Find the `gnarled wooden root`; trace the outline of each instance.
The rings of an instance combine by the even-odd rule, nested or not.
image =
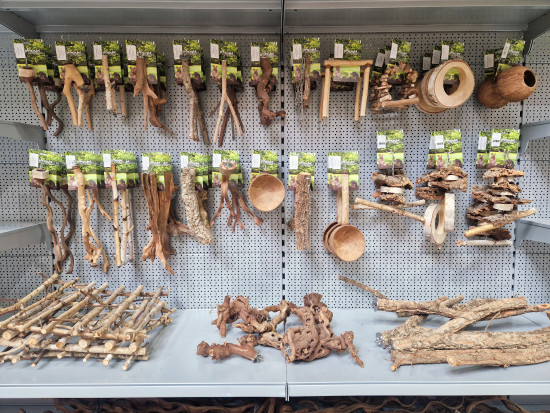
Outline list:
[[[260,64],[262,71],[262,75],[256,87],[256,91],[257,97],[261,100],[258,106],[258,110],[260,114],[260,123],[265,126],[269,126],[275,117],[285,118],[285,110],[274,112],[268,109],[270,101],[269,94],[272,90],[271,79],[270,79],[273,69],[268,58],[262,57],[260,60]]]
[[[215,242],[209,225],[205,225],[205,223],[201,216],[201,210],[202,200],[199,200],[199,195],[195,188],[195,182],[196,172],[194,168],[183,168],[181,172],[181,185],[182,199],[185,206],[188,225],[192,236],[196,238],[201,244],[209,244]]]

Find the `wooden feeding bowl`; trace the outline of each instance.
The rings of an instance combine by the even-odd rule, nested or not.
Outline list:
[[[274,210],[280,206],[284,199],[285,195],[285,188],[283,183],[276,177],[267,173],[263,173],[252,180],[248,190],[249,199],[255,208],[263,212],[269,212]]]
[[[323,244],[328,251],[342,260],[348,262],[357,260],[361,257],[365,249],[366,243],[363,235],[358,228],[349,224],[349,184],[348,175],[344,174],[341,180],[342,189],[339,189],[337,197],[337,221],[330,223],[323,232]]]

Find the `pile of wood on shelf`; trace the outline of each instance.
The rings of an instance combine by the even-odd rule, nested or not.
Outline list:
[[[507,366],[535,364],[550,361],[550,326],[523,332],[497,332],[489,331],[491,321],[530,313],[550,310],[550,304],[529,305],[526,297],[518,297],[502,299],[480,298],[464,303],[462,295],[452,298],[442,296],[435,300],[427,302],[420,302],[388,299],[380,292],[356,281],[341,276],[338,278],[374,295],[374,306],[377,311],[395,312],[399,317],[409,317],[403,324],[391,330],[378,333],[376,339],[378,345],[384,348],[389,348],[393,362],[392,371],[404,365],[447,363],[451,366],[477,365],[484,366]],[[427,328],[420,325],[431,314],[450,319],[436,329]],[[466,330],[478,321],[489,321],[484,331]]]
[[[402,169],[396,169],[392,175],[381,172],[373,172],[372,179],[377,189],[373,194],[373,198],[379,198],[381,202],[396,206],[405,205],[407,202],[403,194],[405,189],[412,189],[413,185]]]
[[[468,174],[464,172],[462,168],[458,166],[453,165],[446,167],[442,167],[434,171],[427,173],[416,180],[416,184],[419,185],[426,184],[426,186],[417,186],[415,192],[416,196],[428,200],[445,200],[445,194],[457,190],[463,192],[467,192],[468,186],[468,182],[467,180]]]
[[[0,323],[0,346],[5,347],[0,354],[0,363],[10,361],[15,364],[21,360],[31,360],[34,368],[42,358],[82,358],[84,362],[91,358],[101,359],[104,365],[108,365],[112,359],[124,359],[123,370],[127,370],[135,360],[149,360],[148,345],[149,332],[159,326],[166,326],[172,322],[170,315],[176,310],[166,308],[166,302],[160,298],[168,295],[161,286],[153,293],[145,293],[143,285],[128,293],[123,285],[114,291],[108,291],[108,282],[98,287],[95,282],[84,285],[78,283],[78,277],[68,282],[60,280],[59,275],[55,274],[43,282],[39,287],[10,307],[0,309],[0,315],[12,314]],[[33,299],[37,299],[34,303],[29,304]]]
[[[528,199],[519,198],[518,194],[522,191],[519,185],[515,183],[515,178],[524,176],[524,172],[515,169],[499,168],[491,168],[483,174],[483,179],[494,180],[491,184],[479,186],[475,184],[472,189],[472,196],[476,202],[465,210],[467,219],[471,222],[475,222],[478,226],[473,226],[464,233],[467,238],[477,235],[486,237],[485,243],[480,245],[509,245],[511,237],[510,231],[501,227],[533,214],[537,211],[533,208],[523,211],[517,211],[518,205],[531,203],[532,201]],[[458,241],[458,245],[470,245],[471,241]]]
[[[375,114],[391,113],[392,112],[407,110],[410,105],[418,103],[416,85],[418,78],[418,74],[409,64],[401,63],[398,65],[388,66],[382,75],[373,79],[369,100],[371,103],[371,112]],[[399,100],[393,100],[390,90],[395,85],[400,86]]]
[[[330,324],[332,320],[333,314],[321,300],[322,295],[315,293],[311,293],[304,296],[304,307],[299,307],[292,303],[282,300],[280,304],[266,307],[262,309],[252,308],[249,304],[249,299],[239,295],[232,301],[230,296],[226,296],[223,304],[219,305],[217,311],[219,316],[212,323],[218,327],[221,337],[225,337],[228,323],[230,325],[239,320],[234,326],[247,334],[239,339],[239,344],[228,343],[220,344],[209,344],[203,341],[197,347],[197,354],[206,357],[210,357],[214,360],[221,360],[229,357],[234,353],[252,361],[258,361],[262,359],[253,347],[259,345],[271,347],[281,350],[288,363],[298,361],[312,361],[326,356],[333,351],[340,353],[348,349],[354,361],[363,367],[363,363],[359,358],[353,342],[354,334],[350,331],[344,332],[340,337],[334,333]],[[277,331],[277,327],[282,323],[286,323],[290,315],[296,315],[303,326],[287,328],[282,334]],[[272,312],[278,313],[273,317],[269,317]]]

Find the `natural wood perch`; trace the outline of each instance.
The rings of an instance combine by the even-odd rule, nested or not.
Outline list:
[[[199,142],[199,136],[197,124],[199,125],[204,144],[208,145],[211,143],[208,134],[203,111],[201,107],[197,92],[193,86],[191,80],[189,68],[189,60],[182,60],[182,76],[183,84],[189,97],[189,106],[190,110],[189,121],[190,119],[189,128],[189,138],[194,141]]]
[[[46,131],[48,130],[48,126],[44,117],[44,116],[37,106],[37,100],[32,83],[36,77],[36,73],[34,69],[30,67],[23,67],[19,69],[19,76],[22,81],[26,83],[30,93],[31,100],[31,104],[35,112],[39,118],[42,128]]]
[[[85,94],[83,87],[85,83],[80,73],[73,64],[67,64],[63,67],[65,72],[64,79],[64,84],[62,92],[66,98],[70,109],[73,121],[73,125],[80,127],[83,125],[83,117]],[[77,92],[79,98],[78,103],[78,111],[75,105],[71,91],[74,82],[74,87]]]
[[[221,91],[221,97],[219,105],[219,112],[214,135],[219,147],[223,142],[223,137],[226,127],[222,128],[222,133],[220,133],[220,129],[225,105],[226,103],[229,111],[225,114],[226,119],[229,117],[229,113],[230,112],[235,126],[237,130],[238,136],[241,136],[244,128],[241,128],[241,124],[240,119],[237,115],[236,109],[233,104],[233,103],[228,94],[227,79],[227,63],[224,59],[222,62]],[[235,93],[234,89],[230,87],[233,93]],[[228,121],[224,120],[224,125]]]
[[[105,89],[105,95],[106,107],[109,112],[116,114],[117,112],[116,106],[113,105],[113,99],[116,105],[116,82],[111,82],[110,78],[108,56],[104,54],[102,56],[102,66],[103,78]]]
[[[278,117],[285,118],[285,111],[281,110],[273,113],[269,108],[270,99],[269,94],[273,87],[271,83],[271,76],[273,69],[269,59],[265,57],[261,57],[260,62],[260,66],[262,70],[262,75],[256,86],[256,94],[260,101],[258,108],[260,116],[260,123],[265,126],[269,126],[272,122],[274,118]]]
[[[204,207],[204,205],[195,187],[196,172],[195,168],[183,168],[181,172],[181,185],[182,199],[185,207],[188,226],[192,236],[196,238],[201,244],[209,244],[214,242],[214,238],[210,229],[210,225],[202,219],[203,215],[207,213]]]
[[[310,245],[310,238],[309,234],[310,230],[310,196],[311,174],[302,172],[297,175],[295,193],[294,214],[289,225],[289,229],[296,231],[296,242],[298,250],[308,250]]]
[[[42,103],[42,105],[47,112],[46,121],[48,128],[52,126],[51,125],[54,118],[58,122],[58,127],[53,134],[53,136],[57,136],[62,130],[64,125],[62,121],[55,113],[55,107],[60,103],[62,96],[61,91],[55,86],[45,85],[39,80],[39,91]],[[55,100],[51,104],[48,100],[46,91],[51,91],[55,92],[56,96]]]

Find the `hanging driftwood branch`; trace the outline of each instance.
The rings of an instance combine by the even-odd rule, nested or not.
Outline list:
[[[69,106],[73,121],[74,126],[82,127],[83,123],[83,116],[85,93],[83,89],[85,83],[80,73],[73,64],[66,64],[64,67],[64,84],[62,92],[66,98]],[[74,87],[77,92],[79,98],[78,103],[78,111],[75,105],[71,90],[74,82]]]
[[[235,90],[230,86],[228,91],[227,80],[227,62],[223,59],[222,64],[221,91],[221,96],[219,106],[219,112],[214,135],[218,146],[222,146],[225,133],[225,127],[230,114],[231,114],[233,122],[237,129],[238,136],[241,136],[244,131],[244,127],[242,127],[242,121],[241,121],[237,111],[237,103]],[[228,108],[225,114],[224,126],[222,127],[222,119],[224,116],[224,109],[226,103]]]
[[[198,129],[200,129],[204,144],[208,145],[211,143],[209,138],[203,111],[199,100],[197,91],[193,86],[190,75],[189,66],[189,60],[182,60],[182,78],[183,84],[189,97],[189,103],[190,113],[189,118],[190,122],[189,131],[189,138],[194,141],[199,142],[199,136]]]
[[[262,75],[256,86],[256,94],[260,101],[258,108],[260,116],[260,123],[265,126],[269,126],[275,117],[280,117],[284,119],[286,111],[282,110],[273,113],[269,108],[270,99],[269,94],[273,88],[271,81],[271,76],[273,69],[268,58],[264,57],[261,57],[260,62],[260,66],[262,70]]]

